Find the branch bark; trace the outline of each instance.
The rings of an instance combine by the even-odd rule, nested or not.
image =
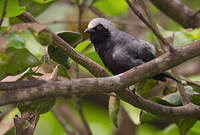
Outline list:
[[[178,0],[150,0],[155,6],[167,15],[177,22],[185,28],[195,28],[200,27],[200,16],[195,16],[195,12],[186,5],[182,3]]]
[[[126,88],[132,84],[145,79],[146,78],[151,77],[162,72],[166,70],[182,63],[199,55],[200,55],[200,39],[186,46],[176,49],[175,53],[167,53],[149,62],[139,66],[121,74],[112,77],[96,78],[88,78],[72,80],[62,81],[47,81],[39,86],[5,91],[0,94],[0,105],[4,105],[6,104],[13,103],[24,100],[30,100],[42,97],[57,96],[72,96],[75,94],[92,94],[105,93],[116,92],[118,97],[131,104],[137,107],[157,115],[176,117],[194,117],[199,118],[200,111],[200,107],[190,103],[184,106],[176,107],[170,107],[158,104],[140,97],[128,90],[123,88]],[[1,82],[2,85],[5,82]],[[21,83],[24,84],[23,80]]]

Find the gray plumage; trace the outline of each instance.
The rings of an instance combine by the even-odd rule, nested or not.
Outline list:
[[[88,29],[87,27],[86,32],[90,33],[90,39],[91,41],[94,45],[96,52],[98,53],[106,67],[115,75],[126,71],[132,68],[142,64],[151,60],[155,58],[155,49],[153,45],[143,40],[139,40],[135,38],[131,35],[127,33],[121,31],[115,28],[113,23],[103,18],[94,18],[88,25]],[[158,75],[153,78],[155,79],[163,81],[164,81],[166,76],[167,77],[177,81],[176,79],[172,77],[169,73],[165,72]]]

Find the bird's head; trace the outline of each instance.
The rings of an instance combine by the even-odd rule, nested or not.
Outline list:
[[[97,18],[93,19],[93,20],[89,22],[88,27],[85,31],[86,32],[90,34],[90,38],[93,43],[99,42],[103,42],[107,40],[110,36],[112,31],[116,30],[115,29],[115,28],[114,24],[110,21],[106,19],[102,18]]]

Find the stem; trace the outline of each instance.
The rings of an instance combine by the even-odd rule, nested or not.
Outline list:
[[[0,29],[1,27],[1,26],[3,22],[4,18],[6,14],[7,4],[7,0],[4,0],[4,6],[3,10],[0,21]],[[3,1],[2,0],[2,2],[3,2]]]

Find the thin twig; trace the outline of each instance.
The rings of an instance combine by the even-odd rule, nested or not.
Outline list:
[[[76,133],[67,125],[65,121],[62,117],[57,111],[55,108],[52,108],[51,111],[60,123],[63,127],[65,131],[68,135],[76,135]]]
[[[71,111],[70,107],[67,106],[67,104],[63,104],[63,103],[59,105],[58,108],[57,108],[60,113],[63,117],[73,128],[74,129],[81,135],[85,135],[86,133],[86,132],[83,126],[77,119],[74,115],[75,114]]]
[[[152,18],[153,18],[151,12],[149,8],[149,6],[147,6],[147,1],[143,0],[141,0],[140,3],[144,10],[150,23],[152,27],[156,32],[157,33],[164,39],[158,29],[158,28],[154,22]],[[190,102],[187,96],[184,88],[183,85],[182,85],[178,83],[177,84],[179,93],[180,93],[183,105],[188,104]],[[158,36],[157,38],[163,50],[164,51],[165,51],[164,48],[165,44],[166,45]],[[167,40],[164,40],[168,42],[168,44],[167,44],[169,48],[170,52],[174,52],[174,49]],[[178,74],[177,74],[175,69],[173,70],[172,71],[172,72],[176,78],[180,79]]]
[[[163,50],[164,50],[164,46],[167,46],[169,49],[169,51],[174,53],[175,49],[173,47],[170,42],[167,42],[169,41],[165,39],[160,32],[156,24],[153,20],[153,17],[151,11],[147,2],[148,1],[142,0],[140,2],[142,7],[143,7],[144,10],[150,23],[154,29],[158,34],[159,36],[160,34],[161,38],[157,37],[158,40]]]
[[[187,84],[185,85],[190,84],[195,85],[199,87],[200,87],[200,82],[196,82],[189,79],[183,76],[180,76],[181,79],[185,81],[186,81]]]
[[[76,108],[79,113],[80,116],[82,121],[87,133],[87,135],[92,135],[92,133],[88,124],[83,113],[82,107],[80,101],[77,101],[80,99],[75,99],[76,101]]]
[[[0,29],[1,27],[1,26],[3,22],[4,18],[6,14],[7,4],[7,0],[4,0],[4,6],[1,17],[0,22]],[[3,2],[3,1],[2,0],[2,2]]]
[[[189,102],[190,104],[190,101],[185,91],[185,89],[183,85],[178,83],[177,84],[179,93],[181,97],[182,103],[184,105],[188,104]]]
[[[126,0],[127,3],[131,9],[140,19],[140,21],[141,19],[143,23],[149,27],[152,31],[160,40],[161,41],[162,41],[164,45],[169,46],[171,52],[174,52],[171,50],[173,50],[168,42],[164,37],[163,39],[163,36],[157,31],[156,30],[146,19],[138,9],[128,0]]]
[[[78,15],[77,26],[77,30],[80,34],[81,32],[81,25],[82,21],[81,21],[83,9],[81,4],[80,6],[79,4],[78,9]]]
[[[190,101],[186,93],[184,86],[181,84],[177,83],[177,85],[178,91],[181,97],[182,104],[185,105],[189,103],[190,103]],[[180,80],[180,78],[178,74],[177,73],[176,69],[173,69],[171,70],[175,77],[179,80]]]
[[[77,30],[80,34],[81,32],[81,27],[82,21],[82,17],[85,5],[87,1],[88,0],[84,0],[81,4],[79,2],[78,9],[78,16],[77,25],[78,23],[77,28]]]
[[[149,20],[149,22],[153,28],[154,28],[156,32],[160,34],[162,36],[159,31],[159,30],[157,26],[153,20],[153,15],[152,17],[151,10],[150,11],[149,7],[146,2],[147,1],[141,0],[139,1],[141,6],[145,12],[146,15],[148,20]],[[161,47],[161,48],[165,53],[165,49],[164,46],[165,46],[161,40],[156,36],[156,37],[158,41],[160,46],[157,47]],[[160,48],[159,49],[160,51]]]
[[[58,79],[58,65],[56,65],[56,66],[51,74],[50,80],[55,81]]]
[[[188,97],[184,87],[183,84],[181,84],[177,83],[177,88],[179,93],[181,97],[181,101],[183,105],[185,105],[189,103],[190,103],[190,101]],[[176,69],[171,69],[172,75],[174,75],[179,81],[181,79],[179,74],[178,73]],[[173,44],[174,40],[174,33],[172,39],[173,39],[172,42]]]

